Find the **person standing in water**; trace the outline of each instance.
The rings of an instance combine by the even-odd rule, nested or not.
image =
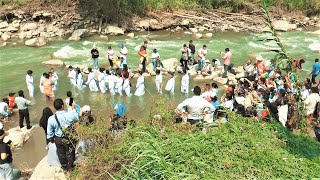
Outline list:
[[[196,49],[195,50],[195,45],[193,44],[193,40],[190,40],[189,43],[190,55],[189,56],[191,63],[192,66],[194,63],[194,56]]]
[[[74,110],[72,109],[76,109],[76,103],[72,95],[72,92],[71,91],[67,91],[66,95],[67,97],[65,100],[66,108],[67,106],[67,111],[70,112]]]
[[[33,72],[32,70],[28,70],[27,73],[26,78],[26,82],[29,93],[29,96],[32,97],[34,96],[34,80],[33,75],[32,77]]]
[[[52,80],[54,84],[53,87],[53,91],[55,91],[57,87],[58,82],[58,78],[59,79],[57,74],[54,70],[54,68],[51,68],[50,70],[51,76],[51,80]]]
[[[95,79],[95,75],[91,68],[88,68],[89,73],[88,78],[86,84],[86,85],[90,85],[89,86],[90,91],[94,91],[95,92],[99,91],[99,90],[96,83]]]
[[[124,74],[124,76],[123,89],[125,93],[128,97],[132,96],[131,91],[131,84],[129,78],[129,74],[125,73],[127,74]]]
[[[185,75],[182,76],[181,85],[181,92],[185,94],[188,94],[189,92],[189,76],[187,71],[185,70],[183,70],[183,74]]]
[[[44,94],[43,79],[44,80],[47,74],[48,73],[44,72],[41,77],[40,80],[39,86],[40,90],[41,93]]]
[[[25,118],[27,129],[31,129],[32,126],[30,124],[29,113],[28,106],[29,106],[31,102],[24,98],[24,93],[21,89],[18,93],[18,97],[15,98],[19,112],[19,124],[20,128],[22,128],[24,127],[23,122]]]
[[[107,89],[106,86],[106,77],[104,71],[106,69],[102,68],[101,68],[99,69],[100,73],[98,77],[99,85],[99,86],[101,93],[105,93]]]
[[[98,69],[98,64],[99,52],[95,44],[94,44],[92,49],[91,52],[93,63],[93,67],[94,69]]]
[[[142,72],[140,71],[139,70],[138,75],[140,77],[138,77],[136,85],[136,90],[134,95],[137,96],[141,96],[145,94],[144,78],[142,75]]]
[[[113,70],[114,65],[113,62],[114,57],[115,53],[111,46],[108,46],[107,56],[108,58],[110,67],[109,68],[110,71]]]
[[[68,78],[69,78],[72,85],[77,86],[77,74],[71,65],[70,67],[69,65],[68,70]]]
[[[156,77],[155,81],[157,92],[157,93],[162,94],[162,83],[163,79],[162,72],[160,70],[156,70]]]
[[[170,78],[167,83],[165,89],[167,91],[171,93],[169,94],[174,94],[175,85],[175,81],[174,74],[173,72],[168,73],[170,74]]]
[[[223,57],[221,52],[221,55],[220,53],[222,60],[223,58],[224,64],[224,70],[223,77],[226,77],[227,75],[227,71],[228,73],[231,69],[231,58],[232,54],[229,48],[226,48],[225,50],[225,54]]]
[[[53,80],[50,80],[50,75],[48,74],[46,74],[45,78],[42,82],[43,87],[44,91],[44,96],[45,94],[46,99],[48,99],[52,101],[54,100],[53,85],[55,84],[51,81]]]
[[[116,77],[117,80],[116,81],[115,92],[119,94],[121,97],[123,93],[122,94],[123,88],[123,79],[121,75],[121,73],[117,73],[117,79]]]
[[[160,55],[157,50],[158,49],[153,49],[153,53],[151,55],[154,72],[155,70],[156,72],[157,64],[158,59],[160,62]]]
[[[313,68],[311,73],[309,74],[312,75],[312,84],[316,84],[316,77],[318,76],[320,69],[320,63],[318,58],[316,58],[315,61],[314,65],[313,63]]]
[[[206,45],[202,45],[204,46],[198,50],[198,71],[201,71],[202,67],[203,68],[205,61],[205,60],[207,53],[207,47]]]
[[[183,67],[183,69],[188,70],[189,70],[188,65],[188,59],[189,61],[188,52],[188,48],[186,44],[184,44],[182,49],[181,50],[182,55],[181,56],[180,62]]]
[[[123,57],[126,62],[128,63],[127,60],[128,50],[126,46],[122,43],[120,45],[120,57]]]
[[[143,46],[141,46],[139,51],[138,53],[140,56],[140,63],[142,66],[142,71],[143,73],[146,72],[146,66],[147,58],[146,60],[147,54],[147,52],[145,47]]]
[[[79,67],[78,69],[77,67],[76,72],[76,84],[79,89],[82,89],[83,87],[83,76]]]
[[[115,95],[115,81],[116,77],[108,71],[106,72],[107,74],[107,79],[109,90],[111,95]]]

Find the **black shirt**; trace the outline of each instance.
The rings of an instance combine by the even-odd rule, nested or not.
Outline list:
[[[12,159],[13,161],[12,156],[11,149],[9,145],[3,142],[3,140],[0,140],[0,155],[3,153],[9,154],[9,156],[4,160],[3,161],[0,157],[0,164],[12,163]]]
[[[93,49],[91,50],[92,58],[98,58],[99,56],[99,51],[97,49]]]
[[[193,44],[189,44],[189,48],[192,54],[196,53],[195,52],[195,46]]]

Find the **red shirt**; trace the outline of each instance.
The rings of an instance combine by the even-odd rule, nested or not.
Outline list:
[[[13,108],[14,107],[16,103],[15,102],[15,97],[13,96],[8,96],[9,102],[8,108],[9,106],[9,108]]]

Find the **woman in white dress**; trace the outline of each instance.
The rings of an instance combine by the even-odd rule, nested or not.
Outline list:
[[[167,91],[171,93],[172,94],[174,94],[174,90],[175,82],[174,73],[170,72],[172,73],[168,73],[170,74],[170,78],[167,83],[165,89]]]
[[[128,74],[124,74],[124,76],[123,89],[126,95],[128,96],[132,96],[131,91],[131,84],[129,79]]]
[[[187,94],[189,93],[189,76],[187,71],[185,70],[183,70],[184,75],[182,76],[181,85],[181,92]]]
[[[142,73],[140,70],[138,74],[139,74],[138,80],[137,78],[136,90],[134,95],[137,96],[141,96],[145,94],[144,78],[142,75]]]
[[[50,70],[50,72],[52,75],[51,76],[51,80],[52,80],[54,84],[53,87],[53,91],[55,91],[57,87],[58,79],[59,79],[57,74],[52,67]]]
[[[100,91],[103,93],[105,93],[107,89],[106,88],[106,76],[104,71],[105,69],[103,68],[101,68],[99,69],[100,73],[98,77]]]
[[[162,94],[162,80],[163,82],[162,72],[160,70],[156,70],[156,77],[155,81],[157,92],[157,93]]]
[[[95,79],[95,75],[91,68],[88,68],[89,73],[87,83],[86,81],[86,85],[89,85],[90,91],[94,91],[95,92],[99,91],[99,90],[96,83]]]
[[[43,79],[44,80],[47,73],[43,73],[43,74],[40,79],[40,82],[39,87],[42,94],[44,93],[44,87],[42,83]]]
[[[115,78],[116,78],[112,73],[111,75],[109,71],[105,72],[107,73],[107,79],[108,85],[110,92],[111,95],[115,95]]]
[[[122,96],[123,86],[123,78],[122,78],[120,73],[118,73],[117,76],[116,81],[115,92],[117,93],[121,96]]]
[[[29,93],[29,96],[32,97],[34,96],[34,82],[33,75],[32,77],[33,72],[32,70],[28,70],[27,73],[26,78],[26,82]]]
[[[76,73],[76,84],[79,89],[82,89],[83,87],[83,76],[79,67],[78,69],[77,67],[76,71],[77,75]]]

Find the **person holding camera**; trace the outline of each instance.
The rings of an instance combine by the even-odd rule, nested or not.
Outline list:
[[[0,129],[0,179],[3,180],[12,180],[13,178],[13,170],[12,163],[13,159],[12,156],[11,148],[10,146],[11,142],[10,140],[6,143],[3,141],[5,136],[9,135],[8,134],[8,132],[7,132],[2,129]]]

